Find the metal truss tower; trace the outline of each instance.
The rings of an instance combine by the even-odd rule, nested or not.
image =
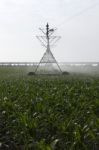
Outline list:
[[[53,32],[54,33],[56,29],[52,29],[54,28],[50,29],[49,26],[49,25],[47,22],[46,29],[39,28],[39,29],[43,34],[43,36],[36,36],[39,41],[41,42],[42,46],[46,48],[46,51],[40,61],[36,68],[35,73],[38,74],[61,74],[62,72],[60,67],[58,63],[52,53],[50,48],[62,37],[58,36],[53,36]]]

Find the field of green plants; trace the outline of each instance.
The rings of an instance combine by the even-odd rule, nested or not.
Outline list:
[[[1,66],[0,71],[0,150],[99,150],[99,76],[94,77],[94,76],[77,75],[57,76],[28,76],[26,72],[20,69],[2,68]]]

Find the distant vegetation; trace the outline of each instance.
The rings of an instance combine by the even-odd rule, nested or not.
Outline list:
[[[65,76],[28,76],[27,73],[33,71],[24,67],[22,68],[18,67],[13,68],[1,67],[0,70],[0,150],[98,150],[99,146],[99,76],[94,77],[94,76],[72,74]]]

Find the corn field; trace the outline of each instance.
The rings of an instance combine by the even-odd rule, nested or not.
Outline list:
[[[99,76],[94,77],[94,76],[75,75],[59,76],[28,76],[25,72],[23,73],[18,70],[15,72],[5,68],[1,69],[0,67],[0,150],[98,150],[99,148]]]

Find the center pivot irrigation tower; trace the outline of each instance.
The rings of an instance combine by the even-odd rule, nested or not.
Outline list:
[[[42,46],[46,48],[46,51],[40,61],[36,68],[35,73],[38,74],[62,74],[61,68],[60,67],[58,63],[52,53],[50,48],[62,37],[58,36],[53,36],[53,32],[54,33],[56,29],[51,29],[50,30],[49,25],[47,22],[46,29],[47,30],[40,28],[39,29],[41,32],[42,30],[43,36],[36,36],[39,41],[41,42]]]

